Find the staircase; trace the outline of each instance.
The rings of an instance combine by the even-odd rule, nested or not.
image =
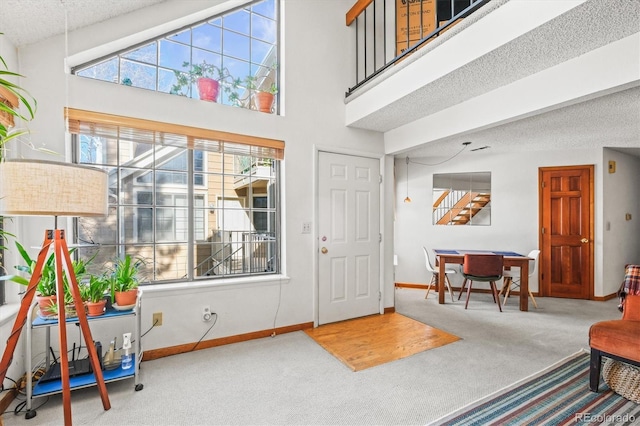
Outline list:
[[[434,223],[440,225],[464,225],[470,222],[472,218],[486,206],[491,201],[490,193],[463,191],[448,191],[443,193],[433,205]]]

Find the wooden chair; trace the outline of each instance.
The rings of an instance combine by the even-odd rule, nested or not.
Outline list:
[[[499,294],[504,294],[504,300],[503,305],[506,305],[509,296],[512,289],[520,286],[520,276],[519,272],[514,274],[511,270],[505,270],[503,273],[503,285]],[[537,272],[540,250],[536,249],[531,251],[530,251],[527,257],[534,259],[533,267],[530,269],[529,278],[529,282],[531,282],[531,278],[536,276]],[[536,301],[530,288],[530,286],[528,292],[533,304],[536,309],[538,308]]]
[[[425,298],[427,300],[431,287],[435,285],[437,289],[439,274],[439,270],[434,268],[430,258],[428,250],[423,246],[423,252],[424,252],[426,268],[428,272],[432,273],[432,275]],[[445,269],[445,284],[450,294],[452,302],[454,301],[452,289],[448,274],[456,273],[455,269]]]
[[[503,256],[490,254],[464,254],[463,271],[464,280],[458,298],[459,299],[468,282],[466,303],[464,308],[467,309],[468,303],[470,296],[473,281],[489,282],[493,296],[494,302],[498,304],[498,309],[502,312],[500,300],[495,282],[502,278],[503,268]]]

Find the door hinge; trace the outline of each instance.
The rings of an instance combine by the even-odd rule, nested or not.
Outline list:
[[[383,182],[383,178],[382,175],[379,175],[379,183],[382,183]]]
[[[380,290],[378,293],[378,300],[380,301],[382,297],[382,294]]]
[[[545,229],[543,226],[541,229],[541,233],[544,234],[545,233]]]
[[[541,187],[544,188],[546,187],[546,184],[543,180],[541,183]]]
[[[379,233],[379,243],[383,242],[382,241],[382,235],[383,234]]]

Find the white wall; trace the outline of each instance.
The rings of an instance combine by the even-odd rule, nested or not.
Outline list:
[[[624,268],[626,264],[640,264],[640,245],[639,241],[640,231],[640,188],[638,184],[640,180],[640,159],[611,149],[605,149],[603,153],[603,197],[603,250],[604,254],[603,269],[603,284],[604,294],[611,294],[618,290],[624,278]],[[609,161],[616,161],[616,168],[615,173],[609,173],[607,169]],[[630,214],[632,219],[626,220],[626,214]]]
[[[627,234],[625,229],[606,241],[602,236],[603,206],[607,205],[603,197],[603,185],[602,148],[579,150],[529,152],[525,155],[519,154],[494,154],[489,150],[465,153],[439,166],[409,165],[409,192],[412,202],[403,204],[406,190],[406,167],[404,158],[396,159],[396,191],[395,252],[398,256],[395,278],[396,282],[427,284],[432,276],[425,271],[422,247],[448,249],[488,249],[513,251],[525,254],[539,246],[538,235],[539,212],[538,201],[538,168],[555,166],[595,164],[595,263],[594,268],[595,282],[594,293],[596,297],[610,295],[618,289],[608,280],[603,280],[603,262],[606,266],[611,254],[605,251],[607,241],[615,245],[624,239],[626,248],[633,246],[637,255],[637,244],[633,234]],[[491,226],[434,226],[431,221],[432,199],[432,174],[437,173],[475,172],[490,171],[492,175]],[[608,185],[619,185],[619,189],[607,197],[619,196],[627,190],[636,194],[633,209],[637,210],[637,169],[634,174],[619,175],[620,181]],[[537,279],[530,282],[533,292],[538,290]],[[461,284],[462,278],[458,275],[453,282],[457,287]],[[425,163],[435,163],[434,159],[413,159]]]
[[[71,76],[64,75],[65,42],[63,36],[55,37],[41,43],[29,46],[20,52],[21,71],[29,77],[29,89],[38,100],[40,108],[32,127],[33,144],[46,143],[49,148],[66,155],[68,150],[64,131],[63,108],[65,104],[77,108],[212,129],[282,139],[286,143],[282,185],[283,192],[284,276],[263,280],[247,280],[242,284],[229,285],[218,282],[185,286],[152,286],[146,289],[143,299],[142,329],[150,327],[153,312],[163,312],[163,325],[149,333],[143,340],[145,349],[163,348],[198,341],[212,323],[202,322],[200,313],[205,303],[219,314],[218,322],[204,339],[212,339],[314,321],[314,280],[315,244],[313,234],[302,234],[302,223],[313,220],[313,193],[314,147],[333,148],[383,157],[382,134],[346,128],[344,124],[344,94],[351,75],[350,48],[344,47],[355,41],[344,23],[344,14],[353,4],[352,0],[325,1],[315,0],[286,0],[283,5],[285,18],[282,68],[285,78],[282,90],[286,116],[277,116]],[[136,13],[134,17],[117,18],[97,26],[78,30],[69,34],[69,54],[74,60],[86,56],[85,51],[109,41],[112,35],[132,41],[131,35],[160,23],[156,16],[177,17],[186,11],[181,0],[154,5],[153,14]],[[41,220],[31,219],[22,223],[20,238],[27,245],[40,245],[43,231],[51,223]],[[393,282],[391,272],[385,274],[385,307],[393,304]],[[108,326],[95,338],[107,340],[130,326]],[[189,14],[210,7],[212,2],[187,2]],[[392,234],[391,217],[382,226]],[[44,157],[38,153],[23,152],[26,157]],[[386,160],[384,170],[391,172],[390,160]],[[385,255],[391,259],[391,251],[387,246]]]

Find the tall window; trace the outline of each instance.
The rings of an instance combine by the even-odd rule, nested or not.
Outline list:
[[[105,169],[109,177],[109,214],[107,218],[80,218],[76,220],[76,237],[81,258],[95,256],[93,265],[101,265],[125,254],[147,259],[144,277],[153,282],[194,280],[206,278],[277,273],[279,269],[280,228],[279,223],[279,165],[285,145],[280,141],[224,133],[225,138],[237,138],[238,142],[217,139],[215,131],[174,126],[175,133],[155,131],[161,123],[90,113],[90,121],[83,121],[88,112],[71,110],[70,125],[74,138],[74,156],[77,163],[92,165]],[[81,247],[86,243],[98,246]],[[194,130],[201,133],[194,136]]]
[[[220,80],[219,92],[212,101],[246,108],[259,109],[253,95],[260,91],[276,92],[279,81],[277,69],[278,59],[278,0],[261,0],[252,2],[239,8],[135,46],[112,55],[74,68],[73,73],[79,76],[107,81],[129,86],[196,98],[206,99],[198,92],[197,78],[204,76]],[[272,109],[277,111],[277,97]]]

